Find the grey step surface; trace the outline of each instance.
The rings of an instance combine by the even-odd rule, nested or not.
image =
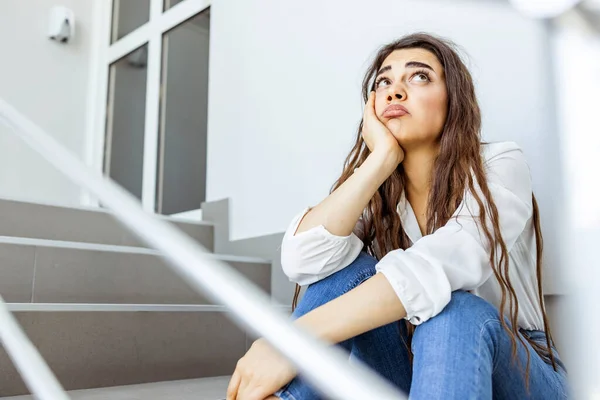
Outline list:
[[[157,251],[143,248],[51,241],[36,239],[6,238],[0,236],[0,293],[8,303],[90,303],[115,304],[213,304],[204,296],[197,293],[167,265]],[[271,261],[260,258],[210,254],[212,259],[226,263],[265,292],[270,294],[271,276]]]
[[[10,312],[168,312],[172,313],[177,312],[230,312],[226,305],[167,304],[109,304],[87,303],[8,303],[6,304]],[[289,314],[291,313],[291,306],[282,305],[272,302],[271,307],[282,312]]]
[[[236,362],[245,354],[250,340],[246,333],[231,321],[227,312],[120,312],[116,311],[94,312],[27,311],[14,313],[21,326],[66,390],[75,390],[165,381],[229,375],[233,372]],[[27,389],[4,349],[0,348],[0,396],[12,396],[28,394]]]
[[[145,245],[116,220],[109,211],[99,208],[79,208],[65,207],[5,199],[0,199],[0,236],[7,236],[53,240],[145,247]],[[214,251],[214,225],[209,222],[199,222],[195,223],[169,219],[159,215],[158,217],[170,222],[200,243],[209,251]]]
[[[76,400],[190,400],[218,400],[225,399],[226,390],[229,382],[230,376],[221,376],[223,377],[204,378],[188,380],[161,382],[96,389],[72,391],[68,393],[71,399]],[[33,396],[27,396],[3,397],[2,400],[34,400]]]

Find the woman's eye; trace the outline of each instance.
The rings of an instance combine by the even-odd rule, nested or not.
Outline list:
[[[377,82],[376,87],[379,88],[383,86],[385,84],[389,84],[389,80],[386,78],[382,78]]]
[[[414,75],[413,78],[420,82],[425,82],[429,81],[429,77],[424,73],[418,73]],[[417,78],[421,78],[422,79],[417,79]]]

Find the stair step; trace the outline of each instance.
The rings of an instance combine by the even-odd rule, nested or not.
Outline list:
[[[66,390],[74,390],[137,384],[150,382],[231,375],[237,361],[245,354],[254,337],[232,322],[229,310],[223,306],[190,305],[106,304],[9,304],[8,307],[13,313],[21,326]],[[0,346],[0,397],[23,395],[29,392],[5,351]],[[292,307],[273,304],[274,309],[289,315]]]
[[[148,311],[144,312],[116,311],[93,312],[87,311],[29,311],[13,311],[20,325],[66,390],[74,390],[146,383],[151,382],[201,378],[228,375],[232,373],[238,360],[245,354],[252,339],[246,332],[230,320],[231,313],[219,311],[191,312]],[[0,347],[0,396],[15,396],[29,393],[22,380],[4,349]]]
[[[104,400],[108,399],[113,400],[220,400],[225,399],[226,391],[230,378],[229,376],[216,377],[175,381],[159,382],[94,389],[79,390],[67,392],[72,400]],[[6,397],[1,398],[4,400],[33,400],[33,396],[27,395],[26,396]]]
[[[228,306],[220,305],[171,304],[118,304],[64,303],[7,303],[8,311],[15,312],[229,312]],[[291,306],[282,305],[277,303],[272,303],[272,307],[283,312],[291,313]]]
[[[42,239],[115,245],[147,247],[141,241],[126,228],[121,225],[108,210],[99,208],[77,208],[26,202],[6,199],[0,199],[0,236],[6,236]],[[214,248],[214,224],[207,222],[193,222],[177,220],[166,216],[157,216],[172,223],[201,244],[211,252]]]
[[[0,292],[7,303],[88,303],[111,304],[213,304],[210,300],[193,290],[167,265],[157,250],[134,247],[54,241],[39,239],[13,238],[0,237]],[[211,258],[228,264],[267,293],[270,293],[271,279],[271,261],[261,258],[210,254]]]

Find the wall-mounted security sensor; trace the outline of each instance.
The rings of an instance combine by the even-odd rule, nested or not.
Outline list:
[[[49,38],[57,41],[60,43],[67,43],[73,39],[75,32],[75,23],[73,11],[63,6],[53,6],[50,12],[49,28],[48,33]]]

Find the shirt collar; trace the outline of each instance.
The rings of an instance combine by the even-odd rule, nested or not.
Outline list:
[[[416,217],[412,208],[409,201],[407,201],[404,190],[403,190],[399,201],[397,207],[397,211],[400,217],[402,224],[403,229],[413,244],[418,240],[422,238],[422,235]]]

